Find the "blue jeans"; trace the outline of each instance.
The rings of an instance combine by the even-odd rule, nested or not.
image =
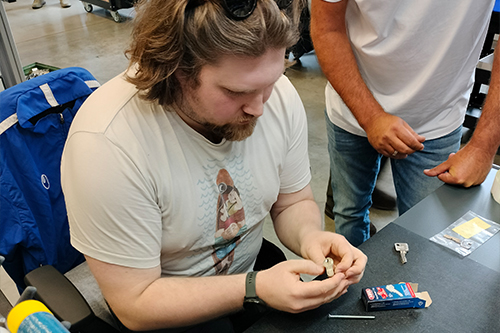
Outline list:
[[[352,245],[358,246],[369,238],[369,209],[372,204],[371,196],[375,187],[377,176],[379,172],[381,155],[371,146],[367,138],[350,133],[333,124],[326,115],[332,192],[334,204],[333,212],[336,232],[345,236]],[[405,212],[443,184],[437,177],[427,177],[422,170],[433,168],[447,159],[450,153],[459,151],[462,130],[461,126],[449,134],[437,139],[425,141],[423,151],[416,152],[403,159],[391,159],[391,166],[397,197],[398,210],[400,215]]]

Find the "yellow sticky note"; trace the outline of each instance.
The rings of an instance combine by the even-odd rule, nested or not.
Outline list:
[[[454,231],[460,235],[465,238],[469,238],[479,233],[484,230],[489,229],[490,225],[479,218],[477,217],[476,217],[452,229]]]

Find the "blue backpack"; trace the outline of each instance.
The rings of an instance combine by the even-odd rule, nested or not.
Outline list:
[[[93,76],[85,69],[73,67],[55,71],[35,78],[12,87],[0,93],[0,255],[5,257],[4,267],[21,292],[25,287],[23,277],[32,270],[40,266],[50,264],[63,273],[84,261],[84,257],[70,245],[67,214],[60,182],[60,165],[62,152],[70,126],[77,111],[86,99],[99,85]]]

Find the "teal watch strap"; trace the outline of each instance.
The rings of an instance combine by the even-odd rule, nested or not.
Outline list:
[[[269,310],[265,302],[258,297],[256,293],[256,279],[257,271],[253,271],[246,274],[245,294],[243,306],[245,310],[254,313],[263,313]]]
[[[256,290],[256,276],[258,272],[257,271],[253,271],[246,274],[246,286],[245,290],[246,292],[245,299],[251,298],[255,298],[257,297]]]

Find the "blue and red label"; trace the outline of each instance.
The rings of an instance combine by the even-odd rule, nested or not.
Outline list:
[[[409,308],[425,308],[426,301],[417,297],[410,283],[400,283],[398,284],[393,284],[382,286],[364,288],[362,291],[362,298],[367,311],[372,311],[396,309]]]

